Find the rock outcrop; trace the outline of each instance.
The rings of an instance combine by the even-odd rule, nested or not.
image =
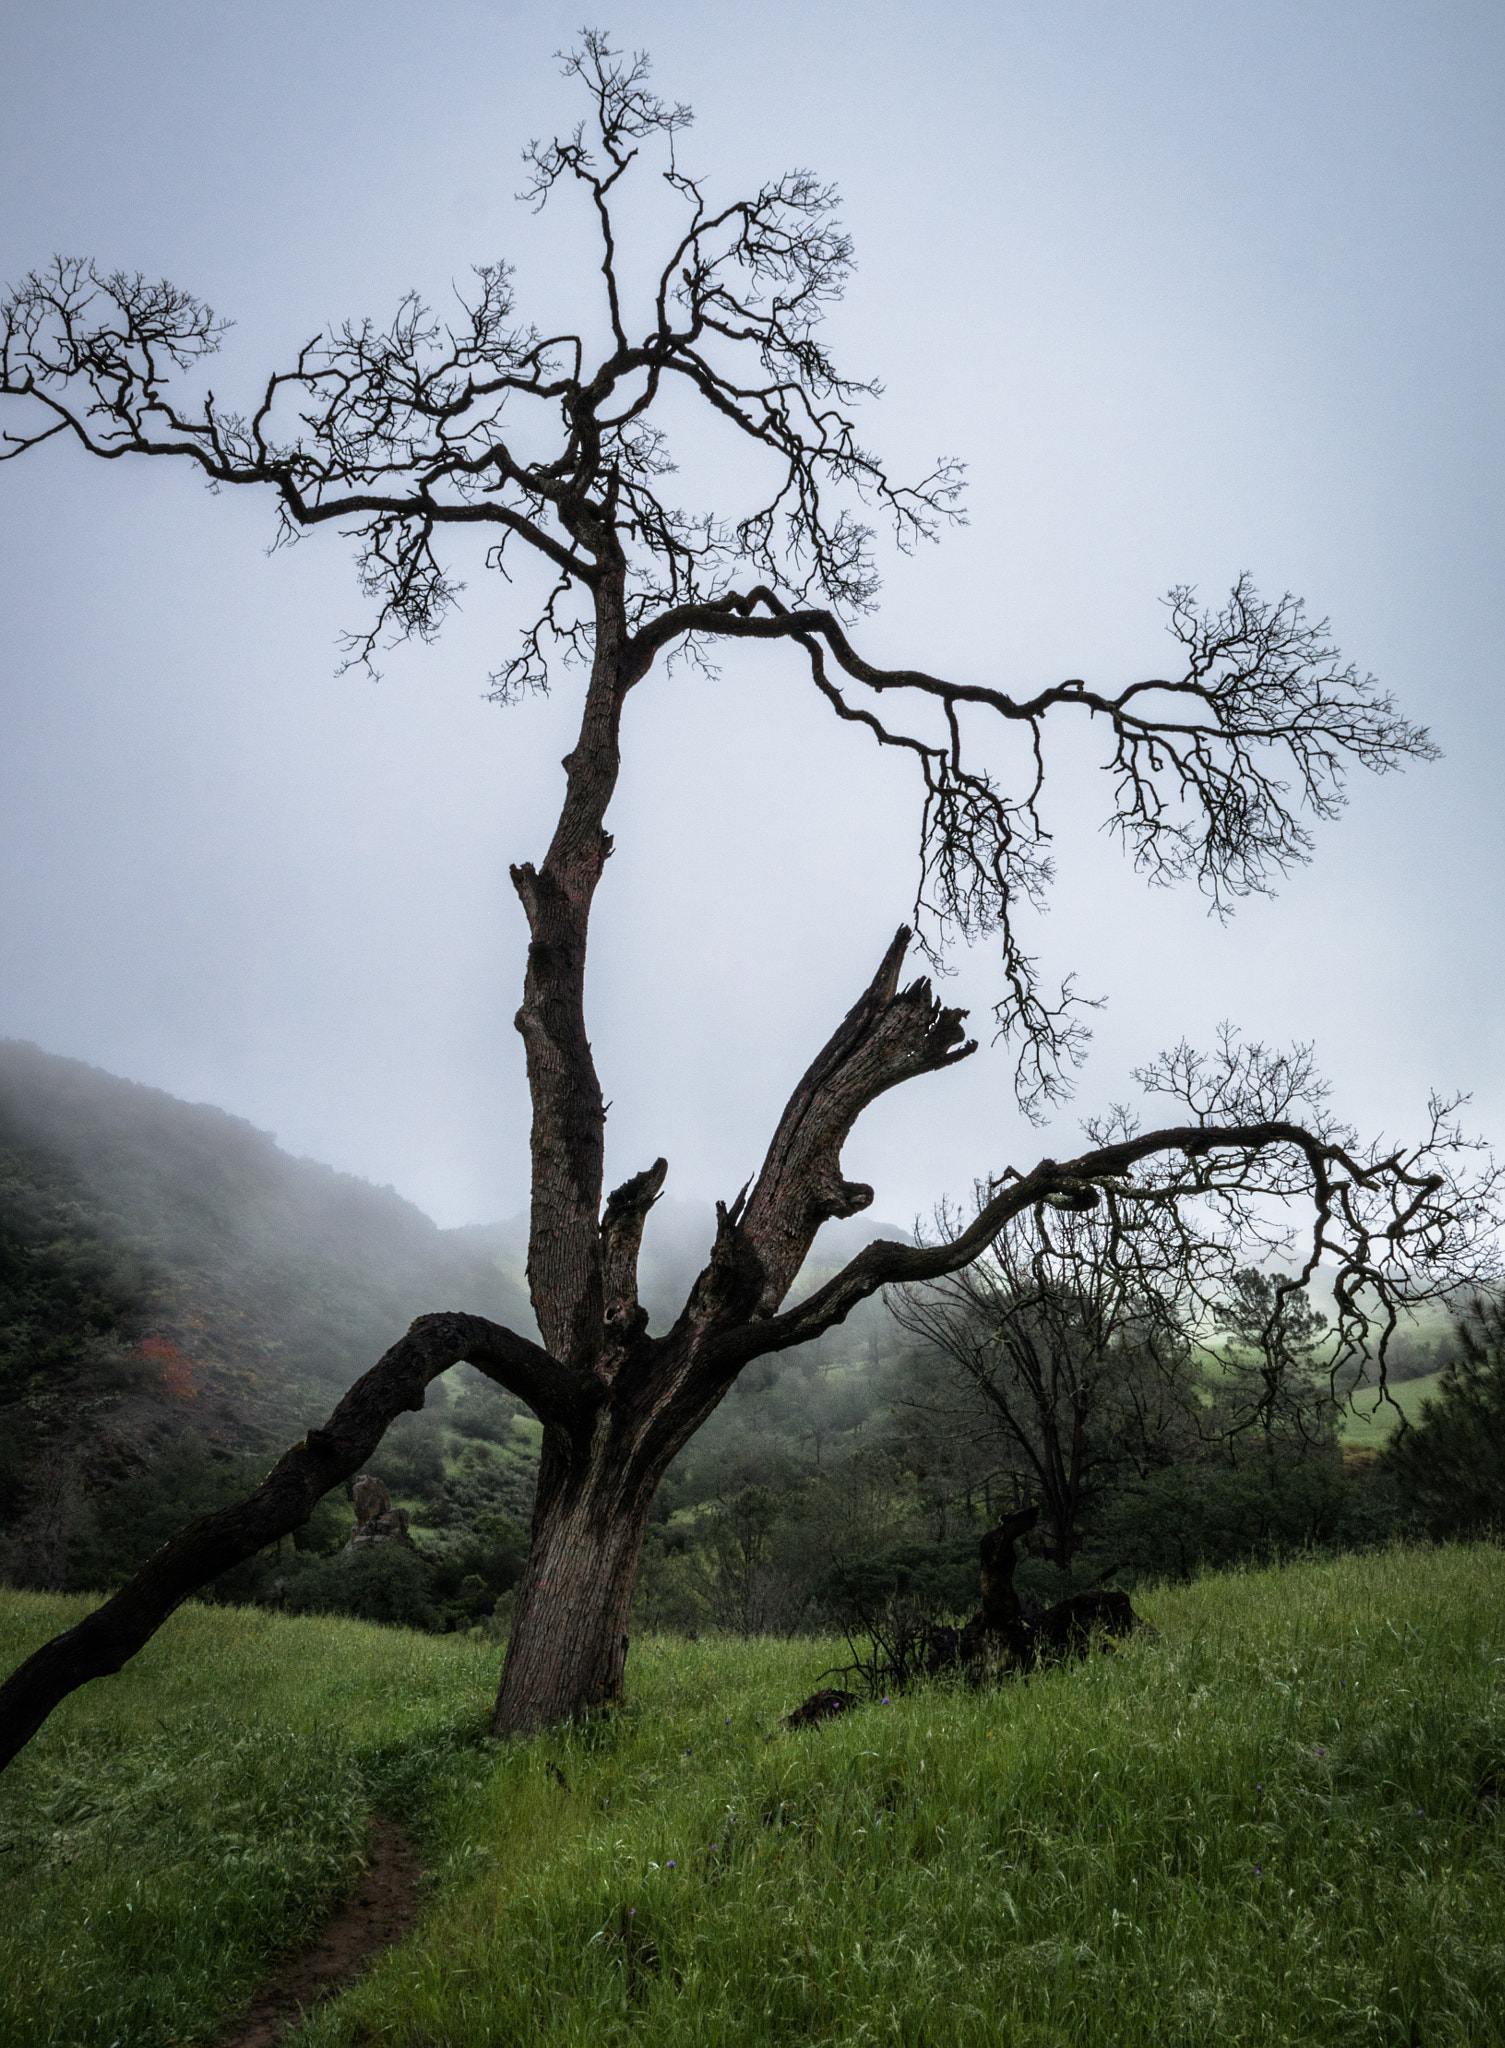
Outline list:
[[[350,1554],[368,1545],[381,1541],[389,1541],[411,1548],[408,1526],[409,1518],[406,1510],[392,1507],[387,1489],[381,1480],[373,1475],[363,1474],[354,1479],[352,1493],[356,1517],[351,1536],[345,1547],[345,1554]]]

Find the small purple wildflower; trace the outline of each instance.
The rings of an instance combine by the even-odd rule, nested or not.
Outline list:
[[[1254,1865],[1256,1876],[1262,1875],[1262,1866],[1258,1864]]]
[[[890,1703],[889,1696],[884,1696],[880,1704],[886,1705]]]
[[[636,1908],[630,1909],[629,1917],[635,1917]]]
[[[676,1867],[676,1863],[672,1858],[667,1861],[666,1867],[672,1869]]]

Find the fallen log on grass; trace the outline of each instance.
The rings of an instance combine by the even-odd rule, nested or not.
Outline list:
[[[960,1670],[975,1687],[1087,1654],[1095,1640],[1104,1647],[1133,1632],[1151,1627],[1122,1592],[1099,1587],[1076,1592],[1046,1608],[1014,1587],[1018,1540],[1034,1526],[1040,1510],[1029,1507],[1003,1519],[980,1543],[982,1605],[962,1627],[925,1622],[914,1616],[871,1620],[872,1655],[830,1676],[859,1677],[872,1700],[900,1692],[916,1679]],[[816,1725],[859,1704],[858,1694],[828,1687],[815,1693],[783,1719],[782,1726],[790,1730]]]

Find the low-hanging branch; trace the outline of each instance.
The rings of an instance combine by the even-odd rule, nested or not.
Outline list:
[[[352,1386],[327,1421],[286,1452],[259,1487],[242,1501],[199,1519],[161,1547],[127,1583],[73,1628],[48,1642],[0,1684],[0,1770],[5,1767],[64,1698],[90,1680],[117,1672],[145,1645],[182,1602],[226,1571],[303,1526],[324,1494],[360,1472],[397,1416],[423,1407],[428,1384],[459,1361],[471,1364],[526,1402],[547,1426],[573,1433],[587,1432],[604,1391],[594,1378],[572,1372],[524,1338],[479,1316],[449,1312],[421,1316],[384,1357]]]

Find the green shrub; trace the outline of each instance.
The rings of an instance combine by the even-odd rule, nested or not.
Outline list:
[[[1212,1464],[1178,1466],[1152,1473],[1121,1491],[1107,1506],[1098,1535],[1097,1550],[1134,1578],[1187,1578],[1199,1571],[1266,1562],[1311,1550],[1360,1548],[1392,1539],[1405,1519],[1401,1508],[1385,1481],[1346,1471],[1337,1450],[1325,1447],[1306,1456],[1255,1454],[1235,1466]]]
[[[1381,1460],[1403,1503],[1435,1537],[1505,1530],[1505,1300],[1477,1300],[1456,1324],[1457,1354],[1441,1375],[1437,1398],[1423,1401],[1419,1422],[1393,1439]]]
[[[434,1594],[431,1570],[419,1553],[394,1542],[380,1541],[348,1554],[301,1560],[282,1573],[286,1607],[291,1613],[333,1615],[400,1628],[437,1631],[442,1622]]]
[[[528,1533],[508,1516],[493,1512],[480,1514],[472,1525],[456,1539],[425,1550],[432,1593],[443,1627],[469,1627],[483,1624],[494,1612],[498,1599],[518,1584],[527,1555]]]
[[[843,1624],[859,1621],[897,1597],[939,1614],[969,1615],[979,1606],[979,1532],[972,1531],[942,1543],[912,1541],[893,1544],[872,1554],[844,1558],[831,1565],[815,1582],[814,1599],[819,1608]]]
[[[70,1590],[104,1589],[124,1582],[163,1544],[195,1520],[241,1499],[265,1477],[267,1458],[234,1458],[211,1450],[198,1436],[185,1433],[91,1504],[91,1513],[74,1546],[69,1573]]]

